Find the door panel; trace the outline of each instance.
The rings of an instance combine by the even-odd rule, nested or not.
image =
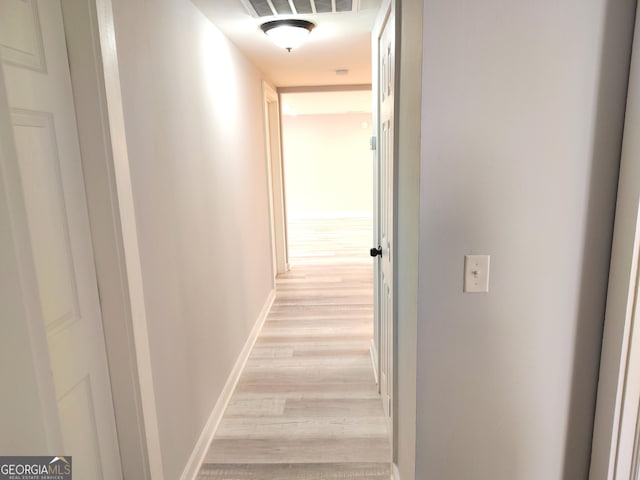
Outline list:
[[[78,299],[73,270],[72,259],[62,187],[60,180],[60,166],[55,143],[54,121],[52,115],[42,112],[31,112],[23,111],[19,113],[14,109],[12,124],[14,128],[14,137],[22,183],[28,225],[32,239],[46,238],[47,242],[32,242],[32,250],[40,294],[41,308],[45,324],[49,327],[78,319]]]
[[[378,240],[383,252],[379,258],[377,299],[379,326],[379,355],[380,391],[386,416],[392,418],[394,338],[393,311],[393,198],[394,146],[394,18],[392,13],[387,18],[379,38],[379,113],[380,117],[379,132],[380,142],[378,160]]]
[[[92,390],[90,376],[85,376],[78,384],[59,400],[60,418],[63,438],[82,438],[87,445],[82,454],[82,459],[78,456],[73,457],[74,473],[78,478],[97,479],[106,479],[100,456],[100,443],[97,432],[97,427],[94,421],[97,414],[92,397]],[[82,467],[82,478],[79,473],[78,467]]]
[[[31,259],[20,267],[26,272],[32,272],[36,280],[37,294],[26,298],[38,298],[34,311],[39,311],[46,336],[64,452],[48,452],[73,456],[74,477],[89,480],[122,478],[109,380],[79,149],[61,9],[58,0],[1,0],[0,5],[0,51],[12,126],[16,158],[4,158],[4,162],[14,162],[20,177],[21,197],[19,202],[25,206],[28,244]],[[47,452],[32,452],[36,455]]]
[[[5,64],[11,64],[41,72],[46,72],[44,49],[40,26],[39,11],[36,1],[14,0],[1,0],[0,5],[0,53]]]

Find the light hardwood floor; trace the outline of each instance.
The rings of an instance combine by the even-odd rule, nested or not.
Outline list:
[[[353,479],[389,480],[391,455],[386,424],[374,377],[369,350],[373,329],[372,262],[368,254],[371,232],[370,219],[328,219],[289,224],[290,272],[278,277],[276,299],[209,449],[199,476],[200,480],[271,479]]]

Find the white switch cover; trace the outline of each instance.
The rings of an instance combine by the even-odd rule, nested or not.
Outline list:
[[[490,255],[465,255],[464,276],[464,293],[487,293],[489,290],[489,277]]]

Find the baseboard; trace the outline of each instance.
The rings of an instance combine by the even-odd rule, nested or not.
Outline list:
[[[231,371],[223,389],[205,425],[182,474],[179,480],[196,480],[201,465],[229,402],[254,345],[275,299],[275,290],[271,290],[250,334]]]
[[[376,384],[379,384],[378,378],[377,355],[377,350],[374,341],[373,337],[371,340],[370,349],[370,356],[371,358],[373,371]]]
[[[400,480],[400,476],[398,468],[396,464],[394,463],[392,463],[392,471],[391,480]]]

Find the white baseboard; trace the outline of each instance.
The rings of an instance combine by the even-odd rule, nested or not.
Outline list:
[[[223,389],[210,415],[192,452],[181,477],[180,480],[196,480],[197,476],[210,444],[213,438],[236,386],[254,345],[275,299],[275,290],[271,290],[249,336],[230,373]]]
[[[370,349],[370,353],[374,375],[375,380],[376,384],[379,384],[378,378],[377,357],[377,350],[374,341],[373,337],[371,340]]]
[[[394,463],[392,463],[392,471],[391,480],[400,480],[400,476],[398,468],[396,464]]]

